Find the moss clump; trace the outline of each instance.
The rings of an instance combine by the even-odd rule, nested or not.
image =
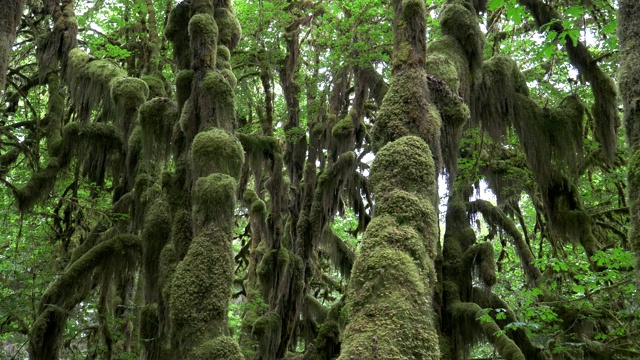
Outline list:
[[[459,43],[466,53],[466,57],[473,74],[475,70],[479,70],[482,65],[484,50],[484,35],[478,24],[475,10],[471,4],[467,2],[457,1],[451,1],[444,5],[439,17],[439,21],[441,25],[441,31],[442,35],[449,35],[454,37]]]
[[[68,60],[66,77],[69,85],[70,94],[77,109],[81,122],[87,121],[92,111],[101,103],[107,113],[111,113],[110,91],[111,81],[126,77],[126,72],[114,64],[106,60],[98,60],[90,56],[79,49],[76,48],[70,51]]]
[[[202,100],[199,104],[206,104],[211,107],[205,107],[200,110],[201,117],[204,124],[210,124],[214,126],[231,132],[235,127],[235,96],[234,91],[230,83],[220,71],[210,71],[203,80],[201,85],[202,89]]]
[[[375,193],[386,193],[396,189],[412,192],[416,192],[424,194],[432,194],[435,190],[435,184],[436,180],[434,175],[435,171],[434,162],[430,154],[429,148],[423,140],[414,136],[407,136],[388,144],[377,153],[371,169],[371,183],[373,184]]]
[[[118,112],[124,111],[131,108],[136,108],[146,101],[149,95],[150,88],[145,81],[137,78],[119,78],[114,80],[111,86],[111,98]]]
[[[233,221],[235,206],[235,202],[236,180],[228,175],[218,173],[214,173],[206,177],[201,178],[196,181],[192,199],[193,203],[193,213],[194,229],[199,229],[210,223],[215,223],[222,229],[229,229]]]
[[[149,89],[149,98],[154,99],[152,98],[159,97],[165,97],[167,94],[166,86],[164,80],[157,76],[153,75],[145,75],[140,78],[148,85]]]
[[[142,234],[143,246],[143,265],[145,281],[145,299],[147,303],[157,302],[160,296],[160,290],[157,285],[158,271],[158,265],[160,254],[165,245],[169,240],[169,236],[171,232],[170,211],[168,204],[165,201],[162,200],[152,203],[149,209],[145,211],[145,221]]]
[[[214,226],[208,226],[200,231],[193,240],[185,257],[178,265],[172,278],[169,298],[170,316],[174,341],[181,343],[176,350],[178,356],[183,356],[203,339],[212,338],[223,335],[228,331],[227,318],[228,306],[233,278],[233,260],[231,251],[230,232],[222,231]]]
[[[204,14],[213,15],[214,11],[214,5],[212,1],[210,0],[193,0],[191,3],[190,10],[191,17],[192,16],[196,14]]]
[[[350,318],[345,333],[340,359],[368,359],[372,358],[391,359],[439,359],[438,348],[438,338],[433,330],[434,326],[429,309],[430,305],[428,293],[419,270],[411,257],[402,251],[384,248],[362,253],[355,263],[350,288],[348,308]],[[371,339],[375,339],[375,347]]]
[[[232,337],[226,336],[221,336],[214,339],[206,341],[195,348],[193,359],[196,360],[244,360],[244,357],[238,344]]]
[[[470,75],[469,64],[464,50],[458,41],[452,35],[445,35],[429,43],[427,50],[426,69],[427,74],[435,77],[445,82],[447,88],[463,98],[468,100],[470,96]]]
[[[174,7],[169,16],[165,30],[165,34],[168,40],[172,41],[173,47],[173,53],[178,65],[178,69],[189,69],[191,61],[191,51],[188,33],[188,28],[190,16],[190,6],[188,2],[180,2]]]
[[[218,45],[217,50],[217,60],[220,61],[229,62],[231,57],[231,54],[229,48],[224,45]]]
[[[225,8],[216,8],[214,17],[219,29],[218,40],[222,45],[226,46],[229,50],[233,50],[239,43],[242,33],[240,24],[236,16],[232,12]]]
[[[281,248],[279,249],[267,250],[264,254],[256,269],[256,272],[262,286],[270,286],[272,278],[274,274],[284,274],[289,266],[291,259],[289,251],[285,248]]]
[[[171,231],[171,239],[177,258],[182,260],[186,254],[193,237],[193,230],[191,212],[184,210],[178,210],[174,216]]]
[[[237,79],[235,75],[231,69],[223,69],[219,71],[228,83],[231,88],[235,88],[237,84]]]
[[[217,44],[216,40],[218,37],[218,27],[211,14],[200,13],[192,16],[190,20],[188,29],[190,38],[192,57],[192,62],[191,67],[196,71],[203,69],[215,69],[216,63]]]
[[[18,207],[21,213],[25,213],[31,211],[38,202],[46,200],[53,189],[58,173],[61,169],[60,158],[51,158],[45,167],[32,174],[27,183],[20,187],[14,189],[14,195],[17,201]]]
[[[193,142],[191,150],[192,169],[194,174],[199,177],[208,175],[215,172],[224,174],[239,179],[244,161],[244,152],[241,144],[236,138],[224,131],[214,128],[197,134]]]
[[[182,111],[183,106],[186,101],[191,95],[192,85],[193,79],[195,74],[193,70],[182,70],[177,73],[176,78],[176,94],[179,110]]]
[[[177,105],[172,99],[161,97],[156,97],[144,103],[139,110],[139,123],[142,129],[142,139],[145,158],[150,159],[153,157],[164,158],[168,158],[174,126],[178,120],[179,114]]]
[[[440,161],[440,133],[441,123],[436,111],[428,102],[428,85],[424,69],[408,69],[393,77],[391,86],[385,97],[380,109],[373,133],[373,146],[376,151],[388,142],[396,140],[404,136],[413,135],[418,136],[428,143],[438,165]]]
[[[345,139],[354,134],[355,128],[351,114],[349,114],[343,118],[335,124],[332,128],[332,134],[335,138],[339,139]]]
[[[516,94],[520,94],[525,96],[529,96],[529,90],[526,84],[526,80],[519,70],[515,61],[507,57],[498,56],[484,63],[482,68],[483,74],[482,78],[476,85],[474,92],[474,99],[475,97],[473,112],[474,119],[479,122],[485,131],[494,139],[500,141],[505,134],[507,129],[515,120],[515,108]]]

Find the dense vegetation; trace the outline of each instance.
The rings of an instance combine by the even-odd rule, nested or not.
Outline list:
[[[0,1],[0,265],[0,359],[302,359],[306,360],[391,359],[455,360],[470,358],[519,360],[640,359],[640,301],[637,295],[640,242],[640,5],[636,0],[391,0],[320,1],[296,0],[124,0],[4,0]]]

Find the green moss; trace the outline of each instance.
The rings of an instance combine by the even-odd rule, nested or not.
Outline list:
[[[216,8],[214,17],[219,29],[218,40],[222,45],[226,46],[229,50],[233,50],[239,43],[242,33],[240,23],[234,14],[226,8]]]
[[[179,109],[181,110],[186,100],[190,97],[192,88],[192,84],[195,72],[192,70],[180,70],[176,75],[176,95]]]
[[[169,154],[171,139],[174,126],[178,120],[179,114],[177,105],[172,99],[161,97],[156,97],[144,103],[139,110],[139,123],[142,129],[142,141],[145,155],[147,159],[151,159],[152,157],[167,158]]]
[[[101,103],[107,112],[111,112],[110,91],[111,81],[126,77],[126,72],[114,64],[106,60],[98,60],[90,56],[79,49],[76,48],[70,51],[67,66],[66,78],[69,85],[69,91],[78,112],[79,117],[82,122],[87,121],[93,110]]]
[[[140,311],[140,329],[139,327],[140,338],[144,344],[157,336],[158,327],[159,327],[158,307],[156,303],[143,306]]]
[[[192,69],[196,70],[201,69],[215,69],[216,65],[216,60],[217,44],[216,40],[218,37],[218,27],[211,14],[199,13],[192,16],[190,20],[188,29],[191,43],[192,59]]]
[[[212,108],[201,112],[202,119],[208,124],[212,124],[217,127],[231,132],[235,127],[235,95],[230,83],[220,71],[210,71],[203,80],[201,85],[202,87],[203,95],[206,99],[207,103],[211,103]]]
[[[340,359],[369,359],[373,358],[388,359],[439,359],[438,342],[430,312],[430,303],[420,273],[410,257],[401,251],[389,249],[382,249],[367,253],[357,259],[351,282],[349,309],[349,323],[345,331]]]
[[[355,128],[353,121],[352,115],[350,113],[335,124],[332,128],[332,134],[335,138],[340,139],[345,139],[354,134]]]
[[[187,251],[193,237],[193,228],[191,214],[189,211],[183,210],[178,210],[174,216],[171,231],[171,239],[176,255],[179,259],[183,259]]]
[[[215,172],[224,174],[239,179],[244,161],[244,152],[241,144],[236,138],[224,131],[215,128],[199,133],[194,139],[191,150],[192,169],[194,174],[199,177],[208,175]]]
[[[221,336],[214,339],[206,341],[196,347],[194,351],[193,360],[243,360],[245,359],[237,342],[232,337],[226,336]]]
[[[191,8],[190,6],[191,11],[190,13],[192,16],[196,14],[207,14],[212,16],[214,12],[214,5],[212,1],[213,0],[193,0],[191,3]]]
[[[430,42],[427,49],[426,70],[427,74],[444,81],[447,87],[455,93],[466,99],[469,98],[471,85],[469,77],[470,73],[469,66],[465,51],[457,40],[452,35],[444,35],[437,39]]]
[[[159,97],[165,97],[167,94],[167,92],[164,80],[157,76],[151,75],[145,75],[140,78],[148,85],[149,89],[149,98],[154,99],[152,98]]]
[[[48,198],[50,193],[53,189],[58,174],[61,169],[61,164],[59,158],[51,158],[45,167],[33,173],[25,185],[14,189],[14,195],[16,198],[20,212],[25,213],[31,211],[34,206],[39,202],[44,201]]]
[[[227,82],[232,89],[236,87],[237,83],[237,79],[235,75],[231,69],[221,69],[220,72]]]
[[[145,211],[145,221],[142,234],[143,246],[143,264],[145,283],[145,297],[148,302],[157,302],[160,296],[160,290],[157,285],[158,271],[158,266],[160,254],[168,240],[171,233],[170,211],[169,206],[165,201],[161,200],[151,203],[148,210]]]
[[[118,78],[113,81],[111,85],[111,98],[118,112],[123,112],[127,109],[138,107],[148,99],[150,89],[146,82],[137,78]],[[133,119],[127,119],[131,121]]]
[[[194,229],[199,229],[210,223],[215,223],[222,229],[229,229],[233,221],[235,206],[235,202],[236,180],[228,175],[218,173],[214,173],[206,177],[201,178],[196,181],[195,188],[192,199],[193,203],[193,213]]]
[[[181,344],[176,350],[178,356],[183,356],[202,339],[212,338],[226,334],[228,330],[227,315],[233,277],[233,260],[231,250],[230,233],[209,225],[200,231],[193,240],[185,257],[178,265],[172,278],[169,303],[173,342]]]
[[[476,14],[472,6],[468,3],[464,2],[452,1],[444,5],[438,19],[440,23],[442,35],[449,35],[454,37],[464,50],[472,70],[479,69],[482,65],[484,49],[484,35],[478,24]]]
[[[174,249],[173,245],[170,241],[164,247],[160,254],[158,265],[158,282],[159,286],[162,290],[162,296],[165,304],[169,304],[171,286],[169,286],[172,277],[175,272],[179,260]]]
[[[395,189],[426,194],[432,194],[435,190],[435,169],[433,160],[430,154],[430,150],[424,141],[417,137],[413,136],[407,136],[388,144],[377,153],[371,169],[371,182],[374,188],[375,193],[385,193]]]
[[[217,61],[219,61],[230,62],[231,54],[229,48],[224,45],[218,45],[217,50]]]
[[[428,85],[424,69],[408,69],[395,76],[381,106],[373,133],[373,146],[376,151],[388,142],[396,140],[404,136],[413,135],[418,136],[428,143],[432,152],[436,154],[435,158],[439,160],[441,123],[428,102]]]
[[[191,52],[188,33],[188,28],[190,16],[190,4],[187,2],[180,2],[174,7],[169,16],[165,30],[165,35],[173,44],[173,51],[174,57],[177,61],[178,65],[178,69],[189,69],[191,61]]]
[[[270,333],[279,332],[281,324],[281,319],[275,312],[269,312],[262,316],[261,316],[254,322],[252,330],[253,334],[259,336]]]
[[[289,251],[285,248],[278,249],[266,250],[256,269],[257,274],[260,282],[263,287],[267,287],[270,286],[273,279],[274,274],[285,274],[290,265],[291,257]]]
[[[499,56],[491,59],[485,62],[482,67],[483,75],[481,80],[474,91],[474,116],[493,139],[500,140],[506,133],[506,129],[511,126],[516,119],[515,107],[516,94],[520,94],[526,96],[530,94],[524,77],[520,72],[516,63],[508,57]]]

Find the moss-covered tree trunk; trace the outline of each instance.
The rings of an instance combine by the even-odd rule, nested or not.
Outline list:
[[[432,309],[432,297],[436,279],[434,265],[438,228],[434,205],[440,148],[440,119],[430,107],[425,68],[426,33],[426,12],[424,2],[419,0],[397,0],[393,2],[394,15],[394,45],[392,83],[382,103],[374,134],[374,148],[378,149],[371,173],[371,179],[376,200],[375,214],[363,237],[361,251],[355,262],[346,307],[350,318],[344,334],[340,359],[439,359],[438,337]]]
[[[26,0],[4,0],[0,12],[0,93],[4,90],[10,56],[22,14]]]
[[[637,263],[636,270],[640,269],[640,3],[633,0],[620,0],[618,14],[618,33],[620,42],[621,58],[619,81],[619,86],[623,101],[624,111],[624,120],[630,155],[628,167],[628,186],[630,209],[630,221],[631,225],[629,239],[636,254]],[[640,275],[635,277],[640,283]]]

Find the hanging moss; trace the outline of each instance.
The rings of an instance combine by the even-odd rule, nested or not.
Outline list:
[[[226,8],[215,8],[215,13],[214,17],[219,29],[218,40],[222,45],[226,46],[229,50],[233,50],[238,44],[242,35],[240,23],[234,14]]]
[[[146,100],[149,94],[149,89],[147,83],[137,78],[121,78],[113,81],[111,87],[111,97],[112,103],[115,109],[115,122],[116,127],[123,138],[128,138],[136,119],[136,114],[139,108]]]
[[[157,97],[146,102],[140,107],[139,114],[139,123],[142,129],[142,138],[144,154],[150,160],[154,155],[164,160],[168,158],[174,126],[177,123],[179,115],[177,106],[175,102],[169,98]]]
[[[65,100],[59,92],[60,81],[58,75],[52,72],[47,78],[48,84],[48,89],[49,97],[47,105],[47,113],[43,121],[46,125],[46,137],[48,153],[52,158],[59,154],[62,141],[62,135],[61,131],[62,127],[62,119],[64,115],[65,107]]]
[[[454,37],[465,51],[467,60],[468,60],[472,75],[481,68],[483,60],[484,48],[484,35],[478,24],[475,10],[469,2],[462,0],[454,0],[446,3],[443,7],[438,19],[440,23],[442,35],[450,35]]]
[[[230,234],[226,231],[222,231],[214,226],[207,226],[198,233],[193,240],[184,259],[178,265],[171,280],[169,302],[173,344],[177,356],[182,358],[203,339],[209,339],[227,334],[228,330],[227,318],[228,306],[233,278],[233,261],[231,250]]]
[[[473,265],[473,267],[483,285],[489,288],[496,284],[495,261],[493,246],[490,242],[484,242],[475,245],[465,252],[464,257],[466,262]]]
[[[167,97],[167,92],[165,83],[163,79],[157,76],[153,75],[145,75],[140,78],[148,85],[149,91],[149,98],[152,99],[156,97]]]
[[[205,176],[214,172],[228,175],[236,179],[240,178],[243,162],[244,164],[244,152],[241,144],[236,138],[224,131],[215,128],[199,133],[194,139],[191,150],[192,170],[197,177]]]
[[[291,253],[285,248],[281,248],[279,249],[273,249],[266,251],[263,255],[261,260],[256,269],[256,273],[261,284],[264,287],[270,286],[272,282],[274,274],[285,274],[289,266],[291,259]]]
[[[102,266],[125,267],[134,267],[136,262],[140,255],[141,249],[140,241],[135,235],[123,234],[101,242],[86,252],[66,268],[64,272],[50,285],[42,296],[38,310],[38,315],[31,328],[29,335],[29,353],[31,357],[42,359],[58,359],[68,315],[89,293],[91,282],[91,275],[95,269]]]
[[[350,278],[353,265],[355,258],[355,254],[343,240],[334,234],[330,226],[325,226],[322,238],[321,243],[328,253],[333,266],[338,271],[346,278]]]
[[[253,324],[252,332],[259,340],[260,349],[262,357],[264,357],[270,343],[272,343],[272,339],[279,340],[275,342],[279,342],[281,335],[282,319],[276,312],[269,312],[259,317]]]
[[[243,360],[245,359],[237,342],[232,337],[226,336],[221,336],[214,339],[206,341],[196,347],[194,351],[193,360]]]
[[[76,107],[80,121],[87,121],[92,111],[101,103],[107,113],[111,113],[110,90],[111,81],[126,76],[126,72],[114,64],[106,60],[98,60],[92,57],[81,50],[76,48],[69,53],[69,57],[66,76],[71,98]]]
[[[170,285],[172,277],[180,260],[177,256],[172,243],[168,242],[164,247],[160,254],[158,265],[158,284],[162,291],[162,297],[165,304],[168,304],[170,299],[171,289]]]
[[[474,102],[473,114],[475,121],[479,122],[484,130],[496,141],[501,141],[502,137],[506,134],[506,129],[511,126],[515,120],[516,113],[514,108],[517,94],[529,97],[529,92],[524,76],[519,72],[516,62],[507,57],[499,56],[485,62],[482,67],[483,75],[481,80],[474,89]]]
[[[235,179],[227,175],[218,173],[214,173],[206,177],[201,178],[196,181],[195,187],[192,199],[193,203],[193,213],[194,229],[199,229],[210,223],[214,223],[223,229],[229,230],[234,216],[236,183]]]
[[[34,206],[39,202],[46,200],[53,189],[58,174],[61,169],[60,159],[56,158],[50,158],[46,166],[38,171],[34,172],[26,184],[18,188],[14,189],[14,194],[16,198],[20,212],[25,213],[31,211]]]
[[[444,81],[449,89],[461,96],[465,99],[469,99],[470,84],[469,81],[469,64],[464,50],[458,41],[452,35],[444,35],[439,38],[430,42],[427,49],[426,68],[427,74]]]
[[[486,319],[483,315],[482,309],[476,303],[465,303],[457,301],[450,306],[455,320],[459,324],[463,326],[473,326],[478,327],[490,343],[494,346],[501,357],[507,360],[526,360],[519,347],[508,337],[504,333],[500,328],[493,320],[489,321],[480,321],[479,319]]]
[[[143,264],[145,284],[145,297],[146,303],[150,303],[157,302],[160,297],[160,289],[157,284],[159,261],[160,254],[168,240],[171,233],[170,211],[169,206],[163,199],[150,204],[149,210],[145,210],[145,220],[142,234],[143,246]]]
[[[190,16],[190,7],[189,2],[179,2],[172,10],[169,16],[165,30],[165,35],[169,41],[171,41],[173,45],[173,54],[179,69],[181,70],[190,68],[191,58],[191,51],[188,32],[188,28]]]

